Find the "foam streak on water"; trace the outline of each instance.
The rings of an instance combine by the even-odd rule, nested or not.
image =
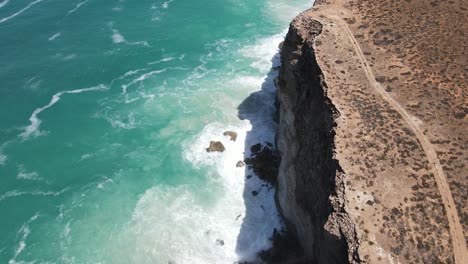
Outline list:
[[[19,191],[15,190],[9,191],[0,196],[0,202],[7,199],[11,198],[25,195],[36,196],[58,196],[70,189],[68,188],[66,188],[57,192],[49,191],[42,191],[40,190],[28,192],[24,191]]]
[[[2,147],[0,147],[0,166],[5,165],[5,164],[7,160],[7,156],[4,154],[3,153]]]
[[[8,4],[9,0],[4,0],[4,1],[0,3],[0,8],[1,8]]]
[[[59,37],[60,35],[61,37],[61,33],[59,32],[55,34],[48,38],[50,39],[47,40],[52,41]]]
[[[20,240],[16,248],[13,258],[8,261],[8,264],[22,264],[33,263],[35,262],[16,261],[16,260],[26,247],[26,241],[31,232],[30,225],[38,219],[39,215],[37,212],[36,214],[31,217],[27,222],[23,224],[17,233],[17,236]]]
[[[74,7],[76,8],[74,8],[67,13],[67,16],[77,11],[82,5],[86,4],[89,0],[84,0],[86,1],[83,1],[79,3]]]
[[[60,92],[53,95],[52,98],[48,104],[35,110],[30,117],[29,120],[31,122],[29,126],[25,127],[23,132],[19,135],[23,140],[27,139],[32,136],[39,136],[44,133],[39,130],[39,127],[42,122],[38,117],[39,114],[45,110],[51,107],[58,102],[63,94],[74,94],[86,92],[91,91],[104,90],[109,89],[103,84],[93,87],[86,88]]]
[[[0,19],[0,24],[5,22],[21,14],[29,9],[33,6],[42,2],[44,1],[42,0],[37,0],[30,3],[25,7],[19,11],[7,17]],[[4,4],[5,6],[8,1],[4,2],[3,2],[1,7],[3,7]]]
[[[123,43],[129,45],[134,45],[148,47],[150,46],[147,41],[139,41],[131,42],[127,41],[124,37],[117,29],[113,28],[113,23],[110,23],[110,26],[113,33],[112,36],[113,43],[118,44]]]

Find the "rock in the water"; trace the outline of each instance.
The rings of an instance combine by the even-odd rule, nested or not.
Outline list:
[[[229,136],[231,141],[236,141],[237,137],[237,133],[232,131],[226,131],[222,134],[225,136]]]
[[[276,150],[268,146],[264,146],[263,149],[261,144],[257,144],[251,147],[252,156],[245,159],[245,163],[252,169],[259,178],[274,185],[277,177],[280,159]]]
[[[207,152],[223,152],[225,149],[224,145],[221,142],[217,141],[211,141],[210,144],[211,145],[207,148],[206,149]]]
[[[242,161],[238,161],[236,165],[236,167],[244,167],[245,163]]]
[[[224,244],[224,241],[220,239],[217,239],[216,241],[216,245],[221,246],[225,245]]]
[[[252,195],[255,196],[259,195],[258,194],[258,191],[252,191]]]
[[[251,148],[251,153],[254,154],[258,153],[259,152],[260,152],[262,146],[261,143],[257,143],[259,144],[256,144],[252,146],[251,146],[250,150]]]

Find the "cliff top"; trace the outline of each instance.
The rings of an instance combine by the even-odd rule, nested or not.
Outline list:
[[[337,121],[335,141],[335,154],[345,174],[346,209],[355,223],[360,243],[359,254],[362,260],[371,263],[464,263],[468,258],[466,244],[468,229],[468,178],[466,171],[468,138],[467,129],[468,98],[466,91],[467,68],[466,39],[465,32],[468,32],[468,13],[463,0],[440,1],[404,0],[386,1],[340,0],[334,1],[317,1],[315,8],[304,12],[291,23],[307,44],[312,45],[327,86],[327,95],[340,113]],[[306,23],[311,19],[319,21],[323,26],[322,33],[317,36],[308,34]]]

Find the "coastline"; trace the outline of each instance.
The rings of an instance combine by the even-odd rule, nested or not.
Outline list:
[[[452,79],[463,75],[463,54],[459,47],[452,49],[450,45],[462,42],[463,30],[466,26],[459,23],[458,27],[432,27],[408,28],[408,23],[421,23],[418,17],[407,16],[407,12],[423,8],[420,1],[392,3],[364,3],[357,1],[316,1],[313,8],[305,11],[294,19],[281,49],[282,64],[278,80],[279,125],[276,143],[281,158],[276,193],[277,205],[286,222],[289,234],[301,245],[304,254],[301,258],[287,248],[281,253],[282,237],[274,236],[274,248],[269,251],[270,256],[289,255],[288,263],[400,263],[427,262],[462,263],[466,256],[466,232],[461,221],[466,213],[466,194],[459,190],[468,183],[461,177],[465,163],[443,155],[462,155],[467,161],[466,152],[459,148],[468,141],[462,130],[467,125],[465,112],[456,109],[464,102],[463,79]],[[436,21],[452,19],[451,13],[461,1],[438,3],[422,12],[423,19],[432,18]],[[440,49],[429,49],[442,43],[430,43],[429,38],[441,30],[449,31],[448,35],[457,36]],[[457,61],[446,70],[449,60],[440,60],[435,70],[425,63],[435,57],[452,57]],[[446,106],[448,88],[459,93],[451,107]],[[414,44],[416,40],[411,33],[426,41],[422,45]],[[425,105],[436,106],[436,111],[427,112]],[[405,53],[401,46],[413,48],[411,54]],[[285,263],[284,256],[282,261],[271,259],[267,263]],[[432,132],[435,124],[442,124],[436,133]],[[466,14],[466,9],[461,9],[455,16]],[[423,80],[422,85],[414,80]]]

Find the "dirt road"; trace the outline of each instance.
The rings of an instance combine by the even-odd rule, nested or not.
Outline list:
[[[355,53],[359,60],[369,83],[382,97],[386,101],[399,113],[415,134],[425,153],[430,164],[434,176],[447,214],[452,240],[453,251],[455,259],[455,263],[460,264],[467,263],[468,259],[468,255],[463,230],[451,191],[444,171],[436,154],[434,147],[423,132],[423,124],[417,119],[407,112],[405,108],[388,93],[384,89],[376,80],[369,63],[364,55],[362,50],[350,29],[344,20],[339,15],[335,8],[331,8],[328,10],[322,10],[321,14],[326,15],[328,19],[336,23],[348,39],[354,49]]]

